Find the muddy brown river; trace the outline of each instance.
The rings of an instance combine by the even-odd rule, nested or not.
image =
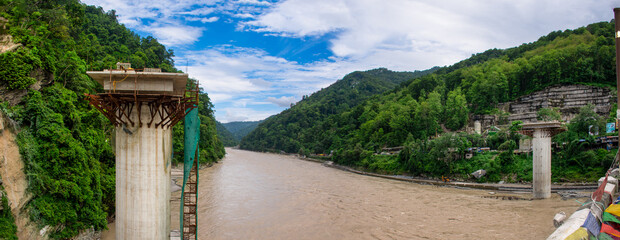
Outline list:
[[[201,170],[199,188],[198,234],[200,239],[544,239],[555,230],[552,221],[555,214],[561,211],[572,214],[579,205],[575,200],[562,200],[557,194],[553,194],[551,199],[530,201],[524,200],[504,200],[484,197],[490,196],[489,191],[430,186],[360,175],[326,167],[318,163],[305,161],[292,156],[250,152],[228,148],[226,159],[212,167]],[[179,202],[180,192],[174,192],[171,210],[172,229],[179,229]],[[104,233],[104,239],[113,237],[113,224],[110,231]]]

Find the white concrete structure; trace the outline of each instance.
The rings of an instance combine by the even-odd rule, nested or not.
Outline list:
[[[169,239],[170,227],[170,168],[172,152],[172,141],[171,128],[158,128],[136,125],[135,127],[127,126],[116,126],[116,239]],[[148,111],[142,111],[142,119],[149,119]],[[137,119],[137,115],[134,110],[133,118]]]
[[[573,233],[582,226],[591,210],[587,209],[583,209],[575,212],[559,227],[546,239],[549,240],[563,240]]]
[[[536,199],[540,199],[549,198],[551,195],[551,137],[560,132],[563,131],[561,122],[554,121],[556,122],[547,122],[523,124],[524,133],[533,137],[532,143],[533,155],[533,197]]]
[[[116,158],[116,240],[136,240],[140,239],[157,240],[170,239],[170,170],[172,152],[172,126],[177,118],[181,118],[185,111],[183,102],[188,74],[178,73],[162,73],[153,69],[143,72],[132,70],[129,64],[120,64],[120,69],[88,72],[86,73],[102,85],[106,93],[91,97],[91,103],[115,124],[116,136],[115,142]]]
[[[551,194],[551,136],[543,129],[537,129],[534,131],[533,146],[533,194],[534,198],[549,198]]]
[[[477,134],[481,134],[482,132],[481,122],[477,120],[474,123],[474,132]]]
[[[87,74],[103,86],[106,91],[121,93],[128,93],[137,90],[144,94],[158,94],[179,95],[183,95],[185,91],[185,85],[187,82],[188,75],[184,73],[169,73],[155,72],[152,70],[149,72],[138,72],[132,69],[128,70],[112,69],[114,70],[94,71],[87,71]]]

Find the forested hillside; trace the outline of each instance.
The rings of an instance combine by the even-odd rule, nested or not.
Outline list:
[[[239,142],[247,135],[255,129],[262,121],[263,120],[259,121],[249,121],[235,122],[231,122],[223,124],[224,127],[230,131],[236,141]]]
[[[238,141],[228,129],[223,124],[218,121],[216,121],[217,136],[223,144],[224,146],[228,147],[232,147],[238,145]]]
[[[19,125],[18,142],[29,184],[28,191],[33,195],[24,210],[39,227],[50,225],[50,237],[58,239],[70,238],[82,230],[92,228],[99,230],[106,228],[107,220],[115,213],[115,158],[112,146],[113,130],[107,119],[84,100],[83,94],[100,92],[102,88],[85,74],[86,70],[100,70],[114,66],[116,62],[131,62],[134,68],[148,67],[159,68],[166,72],[176,72],[172,58],[174,53],[151,37],[142,38],[118,23],[114,12],[105,12],[100,8],[85,5],[76,0],[51,1],[0,0],[0,17],[7,20],[6,27],[0,27],[0,34],[12,37],[14,42],[21,44],[16,50],[0,53],[0,110]],[[215,122],[211,110],[212,106],[206,93],[202,93],[200,110],[202,123],[201,130],[201,155],[203,161],[214,161],[223,156],[223,147],[216,137]],[[174,142],[183,141],[178,139],[177,125]]]
[[[487,138],[474,134],[448,132],[463,130],[471,114],[501,114],[496,105],[557,84],[584,84],[615,88],[614,27],[612,23],[600,22],[573,30],[557,31],[542,37],[535,42],[508,49],[491,49],[450,66],[437,69],[434,73],[409,80],[394,90],[366,99],[352,97],[363,104],[348,104],[349,94],[343,86],[327,91],[323,90],[293,107],[265,121],[240,144],[242,148],[261,151],[278,150],[294,153],[333,153],[335,162],[375,171],[437,176],[446,175],[466,176],[473,169],[486,168],[490,173],[487,180],[496,180],[514,173],[514,181],[528,180],[527,171],[527,159],[511,155],[521,137],[517,132],[520,127],[518,123],[503,130],[497,135]],[[606,121],[604,117],[593,114],[592,109],[583,108],[579,119],[569,125],[569,131],[555,139],[571,146],[572,154],[560,153],[554,161],[554,179],[579,179],[591,172],[593,176],[600,176],[610,158],[609,152],[587,151],[594,139],[585,144],[571,143],[589,135],[581,127],[588,118],[596,124]],[[508,152],[498,157],[489,155],[464,161],[464,151],[471,146],[488,147]],[[373,155],[383,148],[405,146],[399,157]],[[355,72],[335,84],[350,85],[356,81],[343,81],[348,78],[360,76],[363,72]],[[339,90],[338,94],[328,95]]]
[[[314,152],[322,152],[327,151],[332,143],[330,138],[325,134],[330,134],[325,127],[330,116],[335,116],[356,106],[374,95],[391,90],[408,80],[431,73],[437,69],[412,72],[394,72],[383,68],[360,72],[354,72],[347,75],[327,88],[317,92],[308,97],[306,96],[294,106],[277,115],[268,118],[259,124],[257,128],[245,137],[241,142],[241,148],[245,149],[262,151],[271,150],[281,150],[287,152],[297,152],[301,149],[310,149]]]

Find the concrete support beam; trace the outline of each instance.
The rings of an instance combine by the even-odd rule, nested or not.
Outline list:
[[[521,133],[533,137],[532,141],[533,159],[533,197],[536,199],[543,199],[551,197],[551,138],[555,135],[566,130],[562,123],[555,121],[552,122],[540,122],[523,124]]]
[[[172,152],[172,128],[161,128],[147,127],[145,123],[142,127],[120,126],[116,128],[116,240],[131,239],[149,239],[158,240],[169,239],[170,229],[170,168]],[[142,111],[141,119],[151,119],[147,111]],[[137,122],[137,111],[133,111],[131,117]]]
[[[533,197],[536,199],[543,199],[551,197],[551,136],[543,129],[537,129],[534,131],[533,144]]]

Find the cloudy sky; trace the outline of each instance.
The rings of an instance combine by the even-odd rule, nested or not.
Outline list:
[[[436,66],[450,65],[479,52],[492,48],[507,48],[534,41],[552,31],[578,28],[594,22],[609,21],[613,18],[613,7],[620,7],[618,0],[353,0],[97,0],[83,0],[85,4],[101,6],[107,11],[114,9],[120,22],[142,36],[152,35],[175,53],[176,66],[198,80],[215,105],[216,119],[222,122],[260,120],[283,110],[307,95],[328,86],[349,72],[383,67],[399,71],[423,70]]]

